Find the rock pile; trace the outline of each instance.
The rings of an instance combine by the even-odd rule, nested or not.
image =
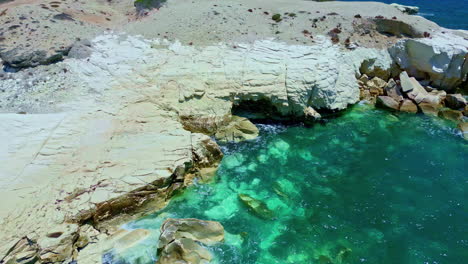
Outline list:
[[[362,75],[358,81],[360,88],[361,99],[374,103],[379,107],[391,110],[412,113],[416,113],[420,112],[426,115],[437,116],[457,122],[460,122],[467,119],[468,109],[467,99],[460,93],[453,94],[449,94],[445,91],[435,89],[429,86],[424,87],[413,77],[409,77],[408,73],[403,71],[396,80],[392,78],[387,82],[377,77],[371,79],[366,75]]]

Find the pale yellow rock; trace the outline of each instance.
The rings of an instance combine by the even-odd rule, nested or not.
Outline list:
[[[468,140],[468,122],[462,122],[458,124],[458,128],[462,134],[462,135],[464,138],[464,139]]]
[[[217,129],[217,131],[215,135],[216,139],[222,142],[236,142],[255,139],[258,136],[259,132],[258,128],[251,122],[246,118],[236,116],[232,116],[232,117],[228,124],[222,127]]]
[[[219,222],[199,220],[197,219],[167,219],[161,227],[161,233],[158,245],[159,256],[157,262],[159,264],[182,263],[203,264],[208,263],[214,258],[211,252],[199,244],[200,243],[207,245],[212,245],[224,241],[224,228]]]

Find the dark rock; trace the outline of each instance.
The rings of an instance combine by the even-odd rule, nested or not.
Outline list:
[[[71,15],[64,13],[59,13],[61,14],[57,14],[53,16],[53,18],[59,20],[63,20],[74,21],[74,20]]]
[[[45,50],[33,50],[35,51],[26,50],[21,47],[19,47],[6,51],[0,51],[0,56],[4,62],[5,62],[10,66],[16,68],[21,68],[34,67],[40,65],[44,65],[54,63],[63,59],[63,56],[68,53],[69,49],[57,50],[53,52],[48,52]]]
[[[399,37],[404,37],[419,38],[423,37],[423,33],[418,31],[411,25],[399,20],[389,19],[379,16],[378,16],[373,20],[376,25],[376,30],[382,34],[393,35]]]
[[[192,264],[206,263],[210,262],[213,257],[209,251],[200,244],[211,245],[224,241],[224,228],[219,222],[198,220],[199,219],[167,219],[161,227],[161,233],[158,245],[158,259],[157,264],[182,263],[194,263]]]
[[[389,96],[398,102],[402,101],[404,99],[403,96],[401,89],[401,87],[392,79],[390,79],[387,84],[384,88],[385,92],[386,95]]]
[[[273,218],[274,214],[267,206],[264,202],[256,199],[248,195],[244,194],[239,194],[238,196],[242,203],[245,205],[257,216],[264,219],[269,219]]]
[[[467,107],[467,102],[463,95],[459,94],[448,94],[446,97],[445,102],[446,106],[453,109],[464,109],[466,105]]]
[[[92,46],[91,42],[88,40],[81,40],[76,42],[75,42],[71,48],[68,54],[68,57],[78,59],[82,59],[90,57],[92,50],[91,46]]]
[[[376,106],[387,109],[394,110],[399,110],[399,103],[395,100],[392,98],[388,96],[378,96],[376,102]]]

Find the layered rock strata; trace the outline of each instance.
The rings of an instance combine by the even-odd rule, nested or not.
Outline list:
[[[71,56],[61,62],[13,73],[0,73],[0,119],[2,146],[0,156],[6,165],[0,169],[1,227],[0,260],[6,263],[36,262],[58,262],[76,260],[110,233],[106,220],[140,210],[152,211],[163,207],[173,193],[207,174],[211,174],[223,155],[211,135],[228,141],[253,138],[258,132],[250,121],[233,116],[232,110],[246,105],[267,104],[272,117],[317,120],[325,112],[342,110],[365,97],[407,112],[421,111],[461,120],[466,113],[466,100],[452,91],[467,85],[467,33],[444,30],[419,17],[407,17],[394,8],[381,4],[371,4],[367,8],[384,12],[387,18],[364,17],[364,11],[349,3],[319,3],[300,5],[286,4],[276,0],[251,14],[240,3],[226,2],[216,8],[218,12],[230,4],[236,12],[245,10],[240,28],[247,31],[250,26],[259,25],[255,36],[227,31],[220,44],[209,22],[196,32],[199,36],[174,32],[165,38],[160,28],[150,31],[152,22],[188,24],[182,13],[173,11],[193,8],[192,4],[178,2],[154,15],[124,26],[131,33],[140,32],[149,38],[113,33],[102,34],[88,41],[79,40],[72,48],[72,41],[67,39]],[[223,16],[214,15],[212,1],[200,1],[200,8],[193,12],[204,21],[220,22]],[[14,60],[41,49],[53,50],[48,43],[38,41],[38,48],[18,49],[6,63],[12,64]],[[297,18],[289,17],[277,23],[271,20],[272,13],[297,10]],[[7,54],[22,37],[16,36],[4,42]],[[313,22],[312,13],[316,8],[325,19]],[[27,67],[45,63],[44,59],[27,61]],[[399,29],[389,35],[380,34],[379,29],[387,34],[388,28]],[[19,6],[14,12],[22,12],[32,7]],[[441,109],[438,104],[447,106],[458,109]],[[422,38],[409,38],[408,32]],[[304,31],[312,22],[316,26]],[[79,263],[94,263],[88,259]],[[94,258],[100,260],[99,251]],[[466,130],[462,121],[460,127]]]

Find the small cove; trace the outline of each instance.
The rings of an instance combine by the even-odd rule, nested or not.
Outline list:
[[[466,188],[468,145],[455,131],[453,123],[436,118],[406,114],[397,115],[363,105],[356,105],[341,116],[311,127],[271,125],[261,125],[261,135],[257,140],[222,146],[225,155],[213,183],[194,185],[172,199],[168,207],[163,210],[125,225],[129,229],[147,229],[152,231],[150,238],[135,247],[122,259],[115,259],[109,263],[154,263],[160,225],[167,218],[196,218],[221,222],[227,232],[225,243],[211,248],[216,257],[216,263],[334,263],[412,263],[463,263],[468,257],[468,241],[466,235],[468,215]],[[273,214],[272,218],[260,217],[240,202],[239,193],[264,201]]]

